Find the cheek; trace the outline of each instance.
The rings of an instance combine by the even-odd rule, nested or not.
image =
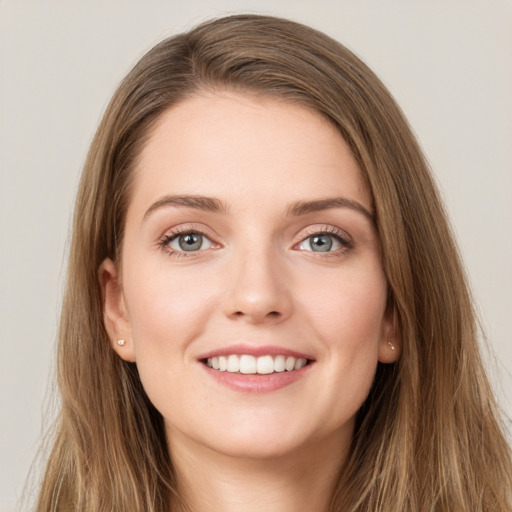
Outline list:
[[[125,296],[136,352],[156,349],[160,357],[167,351],[173,352],[184,351],[188,341],[198,336],[205,327],[204,317],[209,314],[214,302],[211,292],[211,287],[205,287],[199,273],[188,273],[184,274],[169,271],[169,267],[164,264],[145,268],[131,265],[138,271],[126,276]]]
[[[195,360],[189,357],[188,349],[194,339],[200,337],[207,327],[214,303],[210,287],[204,287],[204,275],[202,281],[195,273],[188,273],[185,278],[181,273],[170,273],[165,264],[146,268],[131,266],[139,271],[126,276],[125,298],[127,306],[135,349],[135,359],[142,384],[153,405],[166,417],[174,417],[179,403],[183,397],[201,393],[201,389],[194,389],[197,384],[188,378]]]
[[[324,349],[322,360],[329,368],[330,387],[347,397],[351,397],[351,407],[357,410],[366,397],[372,384],[378,360],[380,346],[386,334],[386,316],[387,284],[380,265],[367,266],[362,272],[340,273],[334,278],[327,281],[322,293],[310,294],[310,300],[302,304],[303,313],[308,319],[308,323],[315,330],[311,334],[321,340]],[[340,396],[335,392],[335,400]]]
[[[343,345],[348,348],[363,349],[367,345],[372,346],[376,349],[379,341],[384,333],[385,313],[387,296],[387,284],[379,263],[375,261],[374,265],[367,265],[358,269],[349,269],[345,272],[341,271],[323,280],[324,286],[318,286],[321,281],[315,280],[313,276],[303,283],[305,288],[309,289],[309,293],[302,293],[307,300],[303,301],[302,308],[312,321],[325,335],[333,346]]]
[[[340,308],[335,325],[332,325],[332,331],[339,334],[329,338],[328,343],[329,364],[331,369],[330,376],[330,386],[335,390],[331,398],[333,402],[329,404],[332,408],[332,420],[335,424],[349,416],[354,416],[367,398],[373,383],[378,363],[379,349],[384,335],[383,320],[385,301],[382,296],[371,294],[355,294],[351,297],[359,299],[350,302],[342,301],[338,304]]]

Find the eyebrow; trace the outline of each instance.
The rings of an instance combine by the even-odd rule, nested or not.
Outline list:
[[[213,213],[226,213],[229,209],[227,204],[216,198],[197,195],[168,195],[163,197],[151,205],[145,213],[143,219],[144,221],[155,211],[162,208],[172,206],[191,208]],[[338,208],[349,208],[363,214],[373,222],[375,221],[374,215],[357,201],[342,197],[336,197],[307,201],[298,201],[291,204],[286,211],[286,216],[300,216],[324,210]]]
[[[374,214],[357,201],[342,197],[333,197],[335,198],[330,198],[308,201],[298,201],[289,206],[286,213],[290,216],[299,216],[324,210],[338,208],[350,208],[368,217],[373,223],[375,220]]]
[[[218,199],[214,198],[196,195],[168,195],[163,197],[151,205],[145,213],[143,220],[145,220],[155,211],[161,208],[171,206],[185,207],[192,208],[208,212],[219,213],[226,213],[229,207],[223,202]]]

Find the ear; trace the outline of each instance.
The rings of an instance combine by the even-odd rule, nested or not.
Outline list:
[[[135,362],[135,353],[131,328],[129,317],[126,307],[123,292],[117,267],[115,263],[108,257],[101,264],[99,270],[98,275],[102,291],[103,303],[103,315],[105,327],[110,339],[111,345],[116,352],[124,361]],[[123,343],[117,343],[122,339]]]
[[[401,356],[402,348],[402,343],[398,331],[393,308],[389,307],[385,314],[383,321],[383,332],[379,347],[378,360],[382,363],[388,364],[397,362]]]

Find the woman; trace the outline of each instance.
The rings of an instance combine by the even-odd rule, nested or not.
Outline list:
[[[398,106],[372,72],[344,47],[312,29],[281,19],[256,16],[234,16],[213,21],[160,43],[141,59],[119,87],[106,112],[91,147],[78,193],[59,345],[59,383],[62,394],[62,411],[40,496],[38,510],[129,511],[209,510],[424,511],[511,510],[511,459],[479,355],[473,308],[460,261],[427,165]]]

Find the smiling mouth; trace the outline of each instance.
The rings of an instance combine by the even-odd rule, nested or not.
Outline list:
[[[302,358],[285,355],[265,355],[257,357],[252,355],[246,354],[241,355],[231,354],[231,355],[212,357],[202,360],[205,365],[214,370],[225,372],[253,375],[257,374],[262,375],[285,372],[290,372],[301,369],[312,362],[306,358]]]

